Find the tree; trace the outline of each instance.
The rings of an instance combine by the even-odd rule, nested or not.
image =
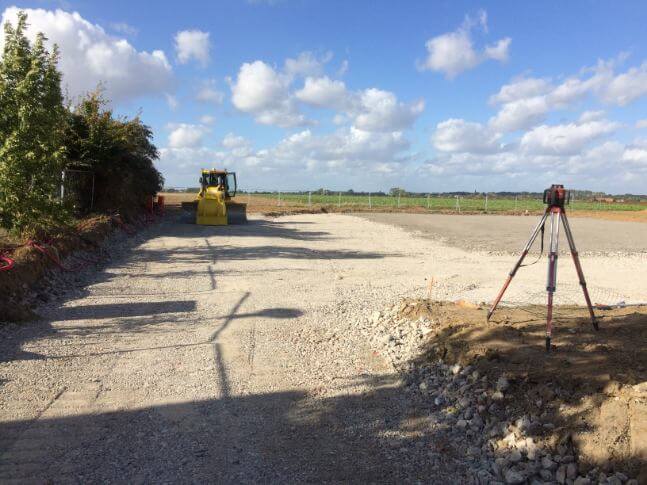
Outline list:
[[[32,46],[26,37],[27,15],[20,11],[15,29],[8,21],[4,27],[5,43],[0,64],[0,226],[10,229],[22,229],[32,226],[48,227],[59,222],[65,217],[65,212],[57,197],[64,158],[63,133],[66,117],[60,85],[61,76],[57,68],[59,53],[55,45],[50,54],[45,47],[46,37],[40,32]]]
[[[389,195],[390,195],[395,197],[399,195],[402,196],[406,195],[406,191],[404,189],[396,187],[394,187],[389,190]]]
[[[95,173],[95,208],[99,210],[118,210],[127,215],[139,211],[147,196],[153,195],[162,189],[164,180],[152,163],[158,158],[158,152],[152,141],[152,130],[137,117],[130,119],[114,117],[98,89],[84,97],[70,115],[65,139],[67,159],[89,168]]]

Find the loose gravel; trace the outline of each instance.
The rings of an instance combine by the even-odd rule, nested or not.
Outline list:
[[[118,233],[106,242],[103,267],[76,274],[55,273],[30,297],[41,321],[0,327],[0,481],[21,480],[64,482],[273,482],[578,483],[636,483],[621,473],[578,469],[575,452],[565,443],[551,449],[527,436],[526,429],[551,425],[540,416],[510,415],[501,401],[507,390],[505,379],[490,380],[471,369],[437,362],[418,367],[410,363],[420,340],[433,326],[433,321],[410,323],[396,317],[402,296],[419,296],[476,301],[489,299],[514,259],[471,252],[416,237],[396,228],[344,215],[301,215],[277,219],[257,218],[245,226],[201,227],[168,220],[130,237]],[[622,259],[594,255],[582,260],[593,289],[597,280],[621,289],[627,302],[647,293],[647,281],[625,279],[645,259],[637,254]],[[542,287],[545,268],[531,267],[507,299],[526,302],[533,286]],[[577,298],[576,288],[563,290],[565,298]],[[566,268],[559,277],[575,278]]]

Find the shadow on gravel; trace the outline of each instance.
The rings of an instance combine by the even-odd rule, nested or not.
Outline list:
[[[125,318],[139,316],[156,316],[162,314],[194,312],[197,306],[195,301],[175,300],[170,301],[156,302],[142,302],[120,303],[85,305],[69,307],[62,307],[51,316],[58,320],[87,320],[102,319]]]
[[[403,405],[402,390],[390,377],[378,377],[373,392],[312,400],[303,391],[281,392],[148,407],[133,411],[116,411],[69,417],[38,420],[18,441],[1,440],[0,452],[11,452],[4,455],[0,467],[0,481],[11,479],[96,482],[120,482],[285,483],[305,482],[328,483],[392,483],[419,479],[429,483],[460,483],[463,471],[449,442],[429,431],[428,412],[423,405]],[[29,423],[15,422],[0,424],[0,436],[9,437]],[[23,457],[31,457],[27,467]]]
[[[330,233],[323,231],[312,231],[302,230],[299,226],[310,224],[309,222],[297,222],[276,220],[258,219],[250,219],[247,223],[223,226],[200,226],[188,221],[185,219],[183,224],[176,224],[170,227],[170,229],[165,235],[173,237],[184,237],[195,238],[215,236],[221,235],[225,236],[246,237],[266,237],[306,241],[321,240],[331,240]],[[289,226],[297,226],[296,228]]]
[[[145,253],[141,254],[138,259],[139,262],[146,262],[159,263],[166,260],[178,263],[186,263],[207,264],[219,261],[236,260],[281,259],[335,260],[353,259],[357,260],[368,259],[378,259],[388,257],[397,257],[397,254],[382,253],[363,251],[335,250],[320,250],[303,247],[273,245],[243,246],[224,245],[216,246],[210,247],[199,247],[164,249],[147,249]]]

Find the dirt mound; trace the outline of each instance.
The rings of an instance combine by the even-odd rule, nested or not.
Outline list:
[[[14,247],[0,248],[6,251],[10,251],[10,256],[15,262],[15,266],[9,271],[0,272],[0,294],[8,296],[0,300],[0,313],[3,321],[22,321],[32,319],[34,315],[30,309],[21,303],[25,294],[40,281],[46,271],[55,266],[54,262],[35,247],[27,244]],[[97,248],[115,226],[113,219],[107,216],[96,216],[80,221],[76,226],[47,237],[46,248],[54,258],[63,259],[78,250],[88,251]]]
[[[531,415],[544,415],[555,428],[537,430],[544,440],[549,439],[555,443],[572,442],[580,454],[579,461],[595,466],[631,470],[647,481],[647,350],[647,306],[619,308],[607,311],[598,311],[600,328],[597,332],[593,329],[586,309],[579,307],[557,307],[552,352],[547,355],[544,348],[545,326],[545,308],[540,306],[500,308],[490,323],[486,322],[487,309],[482,306],[423,300],[404,300],[399,315],[410,320],[425,319],[434,322],[433,331],[423,347],[424,351],[418,358],[419,365],[440,358],[449,363],[469,365],[494,378],[503,376],[511,383],[511,391],[506,394],[506,406]]]

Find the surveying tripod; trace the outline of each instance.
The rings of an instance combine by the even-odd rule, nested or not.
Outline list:
[[[553,295],[556,289],[559,230],[559,224],[561,219],[568,242],[579,280],[590,315],[591,322],[595,330],[598,330],[598,326],[591,302],[575,243],[566,214],[565,205],[570,201],[570,193],[565,190],[563,185],[554,185],[545,190],[543,200],[547,206],[542,217],[532,233],[519,259],[515,264],[487,315],[488,321],[496,309],[504,294],[528,253],[539,233],[542,232],[542,248],[543,246],[543,236],[545,224],[550,214],[550,239],[547,282],[547,309],[546,332],[546,351],[550,353],[553,321]]]

